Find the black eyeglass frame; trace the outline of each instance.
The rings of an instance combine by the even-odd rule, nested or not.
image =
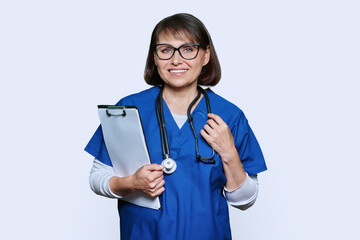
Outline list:
[[[155,54],[156,54],[159,59],[163,60],[167,60],[171,59],[174,55],[176,51],[178,51],[181,57],[186,60],[192,60],[196,58],[199,52],[201,45],[199,44],[194,44],[186,43],[188,44],[184,44],[177,48],[176,48],[169,44],[156,44],[154,47]],[[180,48],[184,46],[190,46],[188,45],[193,46],[197,46],[197,51],[196,55],[192,58],[185,58],[181,53]],[[172,54],[169,58],[162,58],[158,55],[157,51],[157,47],[159,46],[168,46],[174,49],[173,53]]]

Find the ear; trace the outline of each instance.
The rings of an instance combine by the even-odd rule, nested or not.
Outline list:
[[[204,59],[203,66],[206,66],[208,63],[210,59],[210,48],[208,45],[205,51],[205,54]]]
[[[154,52],[154,63],[157,67],[157,59],[158,61],[156,54]]]

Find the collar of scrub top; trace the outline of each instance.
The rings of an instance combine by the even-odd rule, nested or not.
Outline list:
[[[163,93],[164,85],[159,86],[160,90],[158,95],[156,99],[155,106],[158,123],[159,125],[161,141],[163,157],[165,160],[170,158],[170,152],[167,135],[164,116],[163,107],[163,99],[162,95]],[[215,152],[212,147],[212,155],[209,157],[203,157],[199,154],[198,149],[198,140],[196,132],[194,126],[193,122],[193,118],[190,113],[193,106],[198,100],[202,93],[205,98],[208,113],[211,113],[210,102],[206,91],[199,86],[197,86],[198,94],[190,104],[187,111],[187,117],[194,135],[196,144],[196,158],[200,161],[207,164],[214,164],[215,160],[213,159]]]

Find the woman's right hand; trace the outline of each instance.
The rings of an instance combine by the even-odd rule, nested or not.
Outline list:
[[[163,170],[164,166],[157,164],[150,164],[144,166],[140,168],[132,175],[131,176],[131,181],[133,185],[134,190],[137,191],[141,191],[152,197],[155,197],[161,195],[165,190],[164,186],[165,182],[163,178]]]

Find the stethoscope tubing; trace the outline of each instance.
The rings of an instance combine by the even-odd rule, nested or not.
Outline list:
[[[160,90],[155,102],[156,114],[159,126],[160,132],[162,151],[164,161],[170,158],[170,151],[168,141],[166,128],[165,123],[163,107],[163,93],[164,85],[160,86]],[[193,118],[191,115],[191,110],[193,106],[199,99],[202,93],[205,98],[207,110],[208,113],[212,113],[211,112],[210,102],[207,94],[205,90],[204,90],[199,86],[197,86],[198,93],[194,100],[190,104],[187,111],[187,117],[194,135],[196,144],[196,158],[202,162],[207,164],[211,163],[212,164],[216,162],[213,159],[215,152],[212,147],[212,155],[209,157],[202,157],[198,152],[198,140],[197,136],[193,122]]]
[[[163,157],[165,159],[170,157],[170,152],[167,135],[164,117],[162,96],[163,92],[163,88],[162,86],[156,100],[156,104],[155,109],[156,107],[156,113],[160,131],[161,138],[161,142]],[[159,111],[159,106],[157,105],[160,105],[160,109]]]
[[[197,86],[198,91],[198,95],[197,96],[190,104],[188,108],[187,113],[188,120],[190,124],[191,128],[193,132],[196,144],[195,143],[196,149],[196,158],[204,163],[215,163],[215,162],[212,158],[214,157],[215,153],[214,149],[212,147],[212,155],[209,157],[208,158],[204,157],[201,156],[198,151],[198,140],[197,136],[193,122],[193,118],[191,115],[191,110],[193,106],[198,100],[200,97],[202,93],[205,98],[206,102],[207,110],[208,113],[212,113],[211,112],[210,102],[207,93],[199,86]]]

